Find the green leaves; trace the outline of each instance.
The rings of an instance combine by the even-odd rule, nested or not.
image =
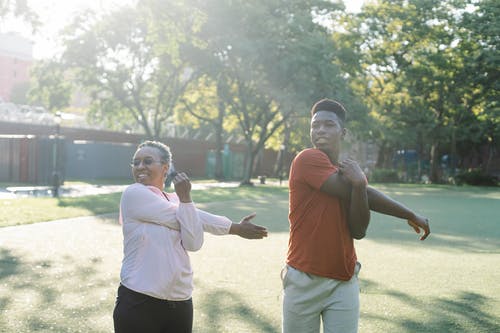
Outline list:
[[[33,105],[40,105],[53,112],[69,106],[72,91],[72,87],[67,78],[69,74],[59,61],[55,60],[43,60],[37,62],[31,70],[32,84],[28,94],[28,98]]]
[[[364,99],[369,108],[372,121],[368,127],[375,139],[396,149],[415,148],[424,156],[429,156],[431,149],[437,157],[444,152],[461,153],[456,148],[468,141],[476,145],[481,144],[477,139],[477,133],[486,133],[486,122],[475,116],[475,112],[490,114],[491,107],[488,103],[494,90],[487,79],[499,74],[489,66],[496,60],[491,57],[499,38],[492,38],[490,26],[499,26],[486,12],[492,13],[500,7],[493,1],[443,1],[439,2],[423,0],[403,1],[388,1],[382,0],[368,3],[360,14],[347,21],[346,30],[355,34],[337,34],[336,38],[361,51],[362,71],[356,72],[353,66],[353,87]],[[438,167],[436,162],[433,167]]]
[[[395,149],[414,148],[426,159],[432,150],[437,156],[451,151],[464,155],[467,149],[484,144],[494,146],[499,139],[498,92],[498,49],[500,25],[495,18],[500,15],[498,1],[448,0],[439,2],[428,0],[368,1],[359,14],[344,13],[342,4],[329,1],[297,0],[200,0],[178,1],[142,0],[134,7],[123,7],[109,14],[83,13],[66,30],[64,37],[66,50],[58,66],[35,74],[40,83],[33,90],[33,98],[52,108],[63,107],[67,93],[67,77],[76,82],[93,98],[89,114],[95,121],[118,130],[132,130],[157,138],[166,136],[173,123],[191,133],[195,131],[215,136],[218,152],[229,137],[244,139],[247,144],[247,176],[252,173],[253,160],[264,146],[298,150],[309,144],[308,126],[310,106],[318,99],[328,97],[341,100],[349,111],[349,129],[358,138],[374,140],[388,154]],[[51,98],[44,87],[52,87]]]

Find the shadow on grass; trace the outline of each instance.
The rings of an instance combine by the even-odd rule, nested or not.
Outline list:
[[[12,254],[10,250],[4,249],[0,249],[0,281],[10,276],[19,274],[20,266],[18,262],[17,257]]]
[[[90,332],[100,332],[104,330],[94,327],[92,317],[100,317],[104,313],[112,311],[113,299],[99,299],[95,294],[102,294],[102,289],[109,289],[109,281],[99,277],[96,267],[101,262],[97,260],[90,260],[83,263],[74,263],[82,260],[66,255],[61,262],[55,262],[51,260],[41,260],[33,261],[27,260],[8,249],[0,249],[0,283],[8,288],[0,291],[0,312],[10,314],[5,316],[0,316],[0,332],[75,332],[79,331]]]
[[[276,327],[266,315],[257,311],[248,304],[238,295],[223,289],[216,289],[209,292],[204,295],[196,311],[203,314],[203,319],[209,322],[202,323],[203,327],[202,332],[211,333],[216,333],[222,331],[229,318],[236,320],[240,323],[244,323],[242,330],[246,332],[246,328],[251,328],[251,332],[274,333],[280,331],[280,327]]]
[[[392,289],[386,288],[375,282],[368,280],[361,280],[360,286],[361,294],[383,294],[395,299],[406,304],[409,308],[418,310],[427,315],[420,322],[414,311],[409,312],[407,316],[398,315],[396,316],[384,316],[371,313],[362,313],[361,320],[376,320],[382,322],[391,322],[389,324],[398,326],[398,332],[416,333],[439,332],[461,332],[465,333],[484,332],[500,332],[500,324],[497,319],[485,310],[493,305],[494,299],[485,296],[480,294],[466,291],[461,291],[452,297],[435,298],[423,300],[421,297],[414,297],[409,295]]]

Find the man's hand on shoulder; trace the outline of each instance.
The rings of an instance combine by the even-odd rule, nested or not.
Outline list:
[[[365,187],[367,184],[367,180],[365,175],[356,161],[349,158],[339,163],[339,169],[342,176],[354,187]]]

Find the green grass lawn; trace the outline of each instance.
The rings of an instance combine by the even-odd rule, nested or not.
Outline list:
[[[0,199],[0,227],[18,225],[84,216],[100,215],[110,213],[114,213],[118,210],[121,193],[111,193],[109,194],[103,194],[74,197],[61,197],[57,198],[47,197],[28,197],[13,199]],[[235,200],[245,198],[256,198],[260,197],[262,193],[271,194],[276,192],[285,193],[285,187],[257,187],[253,188],[247,187],[238,188],[230,187],[228,188],[211,188],[208,190],[193,190],[193,195],[199,203],[222,200]]]
[[[413,332],[500,332],[500,230],[498,212],[500,193],[497,189],[461,187],[390,185],[377,188],[431,218],[432,235],[422,243],[403,221],[373,213],[367,237],[356,244],[359,259],[363,266],[360,273],[361,303],[360,333]],[[122,253],[121,232],[115,216],[103,218],[92,217],[0,228],[0,332],[112,332],[112,313]],[[238,220],[249,212],[257,211],[256,221],[267,226],[270,232],[268,239],[248,241],[234,236],[207,236],[202,250],[191,255],[195,276],[195,332],[280,332],[281,290],[280,271],[284,262],[288,237],[287,209],[288,201],[286,188],[264,186],[252,188],[218,188],[192,193],[199,207]],[[76,200],[60,206],[56,199],[57,209],[76,208],[98,213],[99,201],[109,198],[109,205],[116,205],[118,198],[103,196]]]

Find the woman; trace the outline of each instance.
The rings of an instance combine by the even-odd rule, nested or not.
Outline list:
[[[146,141],[138,146],[131,165],[135,183],[127,187],[123,193],[120,204],[120,218],[124,239],[124,256],[120,275],[121,281],[113,316],[116,333],[134,332],[141,333],[157,332],[162,333],[173,332],[178,333],[191,332],[193,319],[192,290],[192,271],[187,251],[198,251],[203,243],[203,232],[207,231],[215,235],[235,234],[247,239],[259,239],[267,236],[267,229],[250,223],[255,214],[244,217],[239,224],[232,223],[228,218],[211,214],[197,209],[191,199],[191,183],[185,173],[178,173],[173,180],[176,194],[162,192],[171,161],[171,154],[168,146],[156,141]]]

